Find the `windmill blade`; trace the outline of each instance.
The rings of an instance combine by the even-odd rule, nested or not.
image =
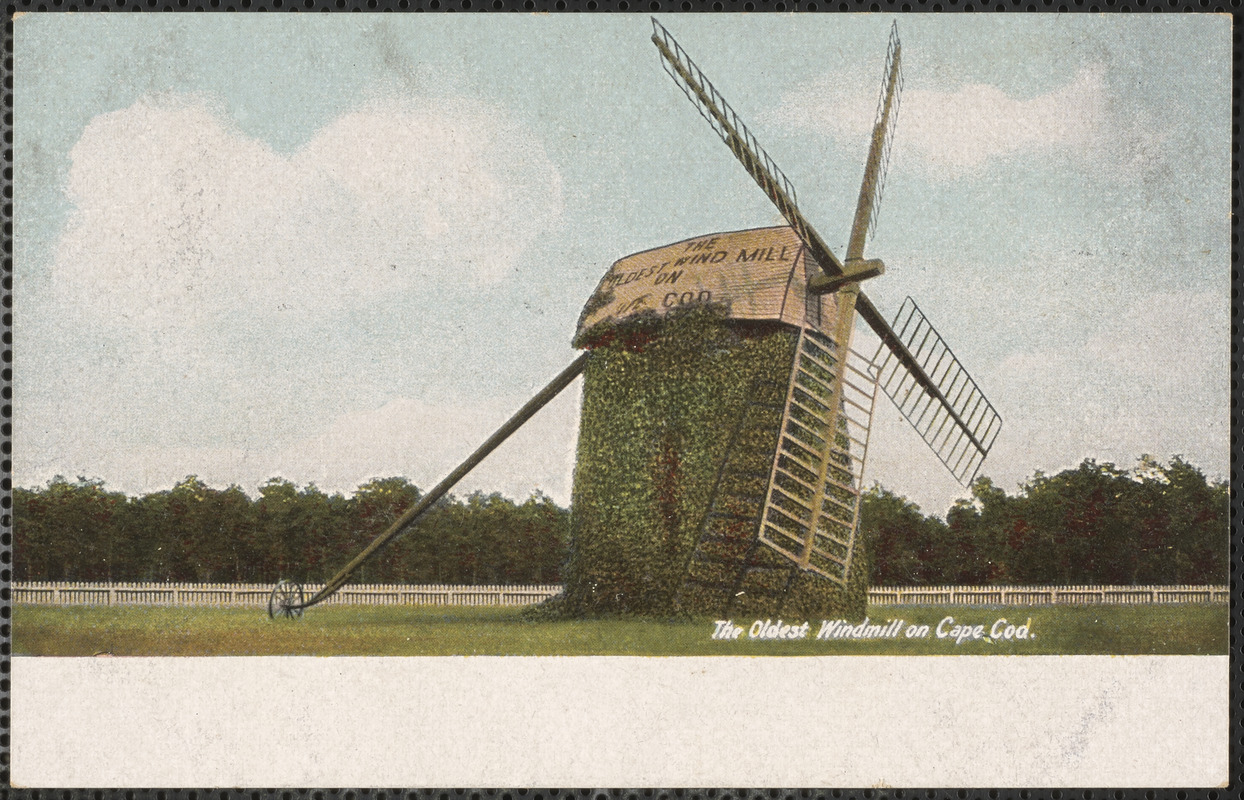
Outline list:
[[[892,25],[883,75],[883,80],[877,106],[869,152],[847,253],[848,262],[863,258],[865,240],[875,233],[877,216],[883,192],[901,100],[903,77],[901,66],[902,49],[896,22]]]
[[[819,265],[828,275],[836,276],[844,273],[843,265],[799,210],[793,185],[758,142],[732,108],[667,30],[653,17],[653,41],[661,55],[663,68],[684,92],[804,242]]]
[[[907,297],[891,325],[887,324],[876,309],[861,294],[856,306],[882,340],[873,361],[881,388],[959,482],[970,486],[1001,428],[1001,418],[975,382],[911,298]]]

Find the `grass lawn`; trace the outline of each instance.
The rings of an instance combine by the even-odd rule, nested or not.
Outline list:
[[[520,608],[407,606],[403,607],[336,606],[312,608],[300,620],[269,620],[260,609],[192,607],[65,607],[18,605],[13,608],[13,652],[17,655],[89,656],[105,653],[119,656],[214,655],[437,655],[812,655],[1227,654],[1229,610],[1226,605],[1008,607],[956,606],[873,606],[869,620],[883,625],[894,619],[930,628],[925,638],[815,640],[822,620],[809,620],[807,640],[763,640],[747,638],[752,619],[734,620],[744,631],[736,641],[713,640],[713,621],[669,621],[616,618],[564,621],[523,620]],[[954,638],[938,638],[936,629],[945,616],[970,626],[983,625],[983,638],[955,644]],[[1031,617],[1029,640],[989,640],[993,623],[1003,617],[1020,626]]]

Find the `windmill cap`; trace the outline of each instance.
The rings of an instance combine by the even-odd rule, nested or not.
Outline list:
[[[806,291],[809,276],[820,271],[792,227],[780,226],[707,234],[626,256],[612,265],[584,307],[575,336],[576,346],[584,346],[597,338],[597,332],[643,319],[663,318],[670,313],[698,306],[718,308],[726,319],[781,322],[793,326],[829,327],[836,306],[833,297],[809,296]]]

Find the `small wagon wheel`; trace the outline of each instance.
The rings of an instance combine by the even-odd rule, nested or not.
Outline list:
[[[301,584],[282,579],[273,589],[270,595],[268,603],[268,616],[274,619],[278,617],[297,618],[302,616],[305,598],[303,588]]]

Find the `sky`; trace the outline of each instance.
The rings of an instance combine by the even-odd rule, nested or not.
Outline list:
[[[780,224],[780,216],[659,65],[647,15],[26,15],[15,21],[14,483],[33,488],[56,476],[97,478],[130,494],[167,489],[190,474],[221,487],[236,483],[253,495],[270,476],[347,493],[371,478],[402,474],[424,488],[439,480],[576,355],[570,344],[581,307],[612,263],[627,254],[708,233]],[[906,84],[877,229],[865,252],[888,267],[864,289],[888,317],[912,295],[1001,414],[1004,427],[981,473],[1012,493],[1039,470],[1051,474],[1091,458],[1129,468],[1143,454],[1184,457],[1216,479],[1229,471],[1230,345],[1230,17],[1201,15],[920,15],[899,18]],[[845,253],[893,15],[766,15],[662,16],[663,20],[797,187],[800,207],[836,254]],[[581,386],[576,382],[458,487],[570,500]],[[865,476],[938,515],[967,494],[891,405],[878,401]]]

